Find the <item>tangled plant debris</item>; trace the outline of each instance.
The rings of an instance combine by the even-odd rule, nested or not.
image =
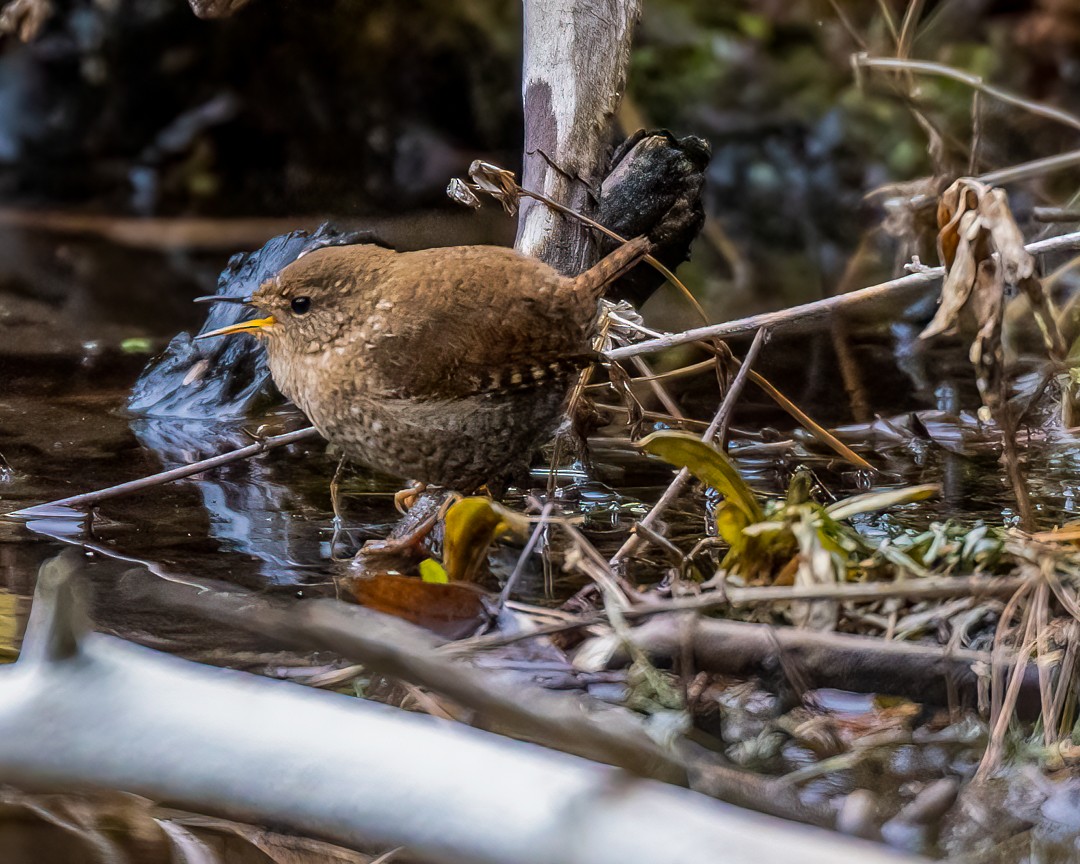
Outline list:
[[[725,146],[718,169],[699,139],[641,132],[619,149],[609,178],[586,178],[600,206],[585,214],[524,185],[507,169],[480,159],[446,191],[474,210],[493,198],[509,217],[537,202],[602,246],[626,240],[614,229],[647,211],[604,214],[635,158],[657,159],[679,189],[656,206],[677,212],[673,257],[653,256],[646,277],[603,304],[595,345],[602,362],[580,374],[564,429],[527,484],[498,501],[421,493],[402,521],[390,507],[391,484],[378,477],[347,475],[327,507],[330,470],[314,430],[266,391],[259,363],[214,362],[181,335],[158,366],[186,386],[209,381],[215,398],[160,402],[139,389],[132,408],[160,405],[163,425],[139,438],[177,468],[85,494],[19,485],[33,443],[18,439],[0,483],[57,500],[14,512],[36,533],[92,552],[91,572],[124,571],[114,591],[152,609],[181,610],[266,640],[259,650],[226,648],[199,658],[492,728],[771,813],[937,856],[996,855],[1004,862],[1059,850],[1044,836],[1063,823],[1076,781],[1080,626],[1080,524],[1069,521],[1076,496],[1075,424],[1080,356],[1068,303],[1080,233],[1044,227],[1078,221],[1074,201],[1047,178],[1068,177],[1078,158],[1070,151],[999,166],[988,99],[1075,132],[1080,123],[1070,112],[987,83],[986,76],[911,56],[936,44],[929,13],[916,1],[898,21],[884,3],[872,33],[834,4],[860,85],[926,134],[925,153],[907,159],[935,175],[884,186],[890,224],[862,239],[836,284],[850,290],[729,321],[717,315],[701,279],[670,272],[699,226],[738,286],[756,279],[738,245],[745,239],[703,215],[698,198],[704,176],[738,172]],[[161,492],[158,509],[195,487],[210,515],[211,551],[141,544],[127,527],[144,524],[128,497],[181,479],[180,491]],[[356,239],[325,229],[276,239],[223,274],[223,287],[242,297],[286,259],[315,245]],[[758,166],[746,175],[768,193],[771,218],[817,242],[805,209],[830,206],[814,179],[803,189]],[[0,29],[36,29],[51,4],[11,2],[0,12]],[[774,37],[768,15],[743,14],[740,64]],[[196,458],[245,432],[218,407],[249,417],[259,441],[209,459]],[[168,837],[229,831],[253,840],[243,827],[194,828],[182,818],[148,816]],[[636,308],[664,279],[679,309]],[[260,594],[211,577],[238,581],[248,558],[258,558]],[[902,241],[893,274],[882,274],[884,234]],[[18,611],[15,603],[0,616],[14,657]],[[201,14],[228,13],[243,3],[192,2]],[[206,426],[171,423],[178,405]],[[328,600],[309,604],[308,594],[355,601],[365,609]],[[174,515],[146,507],[161,525]],[[937,310],[927,302],[941,279]],[[819,360],[825,342],[837,362]],[[720,37],[709,51],[736,45]]]

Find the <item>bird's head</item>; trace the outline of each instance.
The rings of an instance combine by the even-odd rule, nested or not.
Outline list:
[[[214,295],[196,300],[208,302],[233,302],[251,306],[262,315],[199,335],[199,339],[242,333],[249,333],[265,340],[271,356],[278,354],[292,355],[322,353],[345,335],[356,313],[357,296],[370,270],[363,265],[363,257],[356,254],[360,248],[385,251],[377,247],[326,247],[304,255],[264,282],[249,297],[235,298]]]

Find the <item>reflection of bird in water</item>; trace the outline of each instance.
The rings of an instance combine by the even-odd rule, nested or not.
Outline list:
[[[132,391],[127,408],[138,416],[131,425],[141,444],[156,453],[166,468],[188,463],[224,446],[238,447],[251,443],[239,425],[223,425],[220,420],[245,417],[255,404],[274,395],[264,353],[240,342],[199,343],[183,332],[143,372]],[[288,476],[264,460],[248,460],[188,481],[199,491],[210,519],[210,534],[236,550],[261,559],[260,572],[268,582],[302,582],[309,568],[319,566],[326,556],[323,538],[295,513],[310,508],[313,520],[325,515],[302,500],[297,493],[298,470],[318,471],[311,488],[325,488],[324,465],[305,461],[291,463]],[[242,298],[256,289],[259,284],[307,251],[329,245],[370,240],[365,234],[343,233],[324,226],[312,234],[302,230],[275,237],[254,253],[235,256],[219,279],[219,292]],[[221,326],[231,319],[228,308],[213,309],[203,330]]]
[[[589,342],[601,294],[612,281],[634,266],[652,247],[641,237],[619,248],[585,273],[569,279],[539,261],[499,247],[457,247],[402,253],[368,244],[322,248],[303,255],[245,299],[264,316],[206,333],[201,337],[249,332],[265,340],[270,370],[278,387],[306,413],[318,430],[350,458],[385,473],[468,492],[484,485],[499,486],[523,475],[533,455],[557,425],[572,375],[593,358]]]
[[[198,491],[210,521],[209,534],[229,548],[258,559],[260,576],[268,583],[288,584],[307,581],[314,571],[322,575],[326,554],[325,537],[311,530],[312,521],[325,519],[325,512],[305,500],[296,489],[304,484],[304,472],[314,472],[308,485],[314,488],[325,488],[325,462],[291,459],[284,468],[279,460],[248,459],[184,481]],[[166,468],[187,464],[205,455],[208,449],[226,449],[250,444],[251,440],[238,425],[226,426],[199,421],[178,422],[169,417],[133,421],[132,428],[140,442],[158,455]],[[305,513],[310,518],[296,518]]]

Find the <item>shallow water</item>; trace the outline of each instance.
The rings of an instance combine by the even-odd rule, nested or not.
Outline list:
[[[250,433],[269,434],[304,425],[301,415],[287,407],[240,423],[138,418],[124,409],[131,386],[151,355],[180,329],[197,330],[205,310],[187,301],[210,290],[223,255],[157,254],[90,240],[68,240],[23,232],[7,274],[0,274],[0,373],[0,506],[5,512],[128,480],[250,443]],[[319,592],[332,590],[330,480],[335,461],[313,440],[175,483],[105,502],[89,518],[70,513],[28,523],[0,521],[0,564],[4,587],[18,597],[30,594],[37,565],[66,543],[92,543],[102,561],[90,571],[131,570],[131,559],[145,559],[176,575],[191,574],[271,591]],[[934,410],[976,403],[962,346],[929,349],[913,360],[908,344],[894,328],[892,353],[883,352],[881,332],[853,337],[851,347],[865,386],[869,410],[880,418],[868,424],[841,425],[837,433],[881,469],[876,476],[851,468],[816,442],[749,387],[736,414],[731,449],[748,481],[764,493],[782,495],[795,468],[811,467],[827,500],[875,488],[941,481],[943,497],[886,518],[866,518],[867,531],[889,532],[949,518],[1015,521],[993,434],[972,417]],[[615,426],[592,443],[592,474],[568,465],[559,471],[558,498],[564,507],[585,517],[584,527],[603,552],[612,552],[671,477],[667,468],[632,451]],[[830,346],[814,335],[774,341],[764,353],[759,369],[822,422],[838,425],[853,419]],[[1031,485],[1041,520],[1049,526],[1076,512],[1080,450],[1070,435],[1034,431],[1028,452]],[[354,471],[347,481],[347,517],[353,542],[384,535],[397,519],[390,498],[399,485],[391,478]],[[672,389],[692,416],[707,418],[716,405],[715,381],[708,374]],[[702,528],[696,507],[675,507],[668,518],[672,538],[700,536]],[[127,632],[122,605],[100,599],[112,629]],[[533,476],[539,492],[546,484],[546,468],[538,467]],[[49,290],[33,291],[43,278]]]
[[[125,408],[132,386],[147,361],[181,329],[197,330],[206,311],[188,301],[211,290],[225,254],[161,254],[94,241],[35,235],[0,240],[15,251],[0,283],[0,513],[134,479],[252,442],[251,433],[272,434],[306,425],[299,412],[284,406],[240,422],[137,417]],[[162,579],[225,582],[268,593],[300,598],[338,593],[329,483],[337,462],[319,441],[306,441],[174,483],[103,502],[90,515],[62,508],[24,520],[0,519],[0,661],[15,657],[39,565],[69,544],[81,545],[91,553],[83,573],[91,583],[96,628],[198,660],[282,676],[296,675],[320,660],[280,650],[272,643],[166,606],[152,587]],[[781,497],[796,469],[810,468],[823,501],[871,490],[927,482],[942,483],[941,498],[857,521],[864,533],[879,538],[950,519],[1012,525],[1017,519],[999,459],[1000,444],[993,430],[958,409],[978,404],[963,345],[917,346],[906,326],[852,335],[849,348],[861,378],[858,406],[845,390],[828,333],[773,340],[763,354],[758,370],[880,469],[872,474],[849,466],[811,438],[751,386],[744,393],[734,421],[730,450],[746,479],[763,494]],[[603,553],[612,554],[670,481],[672,471],[629,447],[625,431],[614,424],[590,440],[591,469],[568,463],[559,468],[556,497],[564,511],[582,517],[582,528]],[[895,811],[927,778],[970,777],[982,745],[978,730],[970,737],[943,744],[904,737],[853,767],[808,780],[801,793],[806,802],[828,802],[855,789],[870,790],[880,805]],[[1074,517],[1080,506],[1080,445],[1066,430],[1038,426],[1021,431],[1038,520],[1046,527]],[[761,718],[740,725],[739,688],[719,687],[729,753],[764,771],[782,773],[815,764],[820,755],[794,740],[777,753],[755,739]],[[385,536],[398,519],[391,498],[400,485],[395,479],[355,470],[345,482],[348,544]],[[561,572],[557,545],[545,561],[535,555],[520,593],[524,600],[549,604],[563,601],[582,581]],[[702,537],[703,491],[693,488],[665,517],[667,536],[685,550]],[[716,380],[708,373],[670,388],[689,416],[708,420],[717,405]],[[933,832],[893,825],[894,842],[934,853]],[[668,565],[656,549],[648,549],[631,573],[643,581],[660,579]],[[840,720],[868,710],[835,694],[821,697]],[[492,571],[505,577],[519,550],[508,546],[492,554]],[[549,469],[540,464],[533,473],[534,494],[544,495]],[[516,489],[506,503],[523,507],[524,492]]]

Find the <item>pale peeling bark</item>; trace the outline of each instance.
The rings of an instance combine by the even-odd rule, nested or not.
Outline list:
[[[524,0],[524,46],[523,89],[525,124],[523,185],[589,216],[595,209],[608,152],[608,128],[624,90],[633,28],[640,12],[640,0]],[[541,259],[566,275],[576,275],[598,259],[597,242],[587,229],[528,198],[522,202],[516,249]]]
[[[0,668],[0,781],[48,791],[95,787],[125,790],[185,807],[276,826],[357,848],[407,847],[409,860],[453,864],[674,864],[709,861],[739,864],[788,861],[797,849],[799,864],[884,864],[916,861],[879,847],[721,804],[689,791],[633,776],[574,757],[360,699],[197,664],[87,631],[87,619],[76,595],[78,552],[43,566],[20,661]]]

